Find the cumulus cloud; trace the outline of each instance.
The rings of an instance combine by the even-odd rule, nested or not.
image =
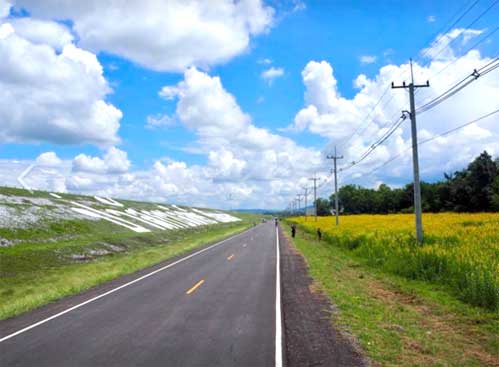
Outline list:
[[[261,74],[262,79],[266,81],[270,85],[272,84],[274,80],[284,75],[284,69],[280,67],[271,67],[268,69],[263,71]]]
[[[209,75],[192,67],[184,73],[184,79],[175,85],[162,87],[160,95],[169,100],[177,100],[175,119],[196,133],[198,140],[196,146],[208,156],[208,164],[203,167],[190,167],[201,182],[211,182],[211,192],[218,192],[223,188],[223,194],[236,193],[246,200],[256,197],[260,194],[268,197],[267,208],[279,202],[281,206],[284,196],[284,191],[291,187],[296,188],[296,177],[306,176],[312,173],[322,163],[320,151],[299,146],[292,140],[255,126],[250,116],[241,109],[233,95],[225,89],[219,77]],[[292,181],[287,184],[276,184],[281,181]],[[283,192],[274,192],[278,189]]]
[[[27,40],[34,44],[46,44],[57,50],[61,50],[66,45],[72,43],[74,38],[66,26],[60,24],[55,22],[49,21],[38,20],[30,18],[14,18],[9,20],[10,23],[18,36]]]
[[[76,47],[71,41],[72,37],[64,27],[54,22],[36,21],[27,18],[13,21],[0,21],[0,109],[0,142],[48,142],[58,144],[79,144],[88,143],[100,145],[110,145],[119,142],[117,133],[122,115],[121,111],[104,100],[111,90],[103,74],[102,67],[94,54]]]
[[[234,153],[224,148],[217,151],[210,151],[208,157],[209,161],[209,165],[216,173],[215,179],[220,180],[226,179],[233,180],[237,180],[241,178],[241,175],[247,164],[247,162],[243,160],[235,158]]]
[[[15,5],[25,8],[35,16],[47,19],[71,19],[74,25],[73,29],[78,35],[81,47],[95,52],[104,51],[127,58],[151,69],[165,71],[181,71],[190,66],[206,67],[225,62],[247,50],[251,38],[267,31],[273,22],[274,10],[259,0],[223,0],[219,1],[183,0],[160,1],[156,0],[135,0],[124,2],[105,0],[78,1],[48,0],[41,2],[37,0],[17,0]]]
[[[93,157],[83,154],[81,154],[75,157],[72,164],[72,170],[75,172],[80,172],[101,173],[110,174],[123,173],[127,172],[130,167],[130,162],[128,159],[127,153],[115,147],[110,147],[102,158],[98,157]]]
[[[57,156],[55,152],[51,151],[50,152],[46,152],[39,155],[36,159],[36,163],[41,166],[48,167],[56,167],[61,165],[62,164],[62,160]]]
[[[306,130],[329,139],[331,149],[335,144],[341,148],[340,154],[345,155],[345,163],[359,160],[360,156],[384,133],[408,106],[407,94],[400,90],[389,90],[391,82],[401,83],[410,76],[409,64],[383,66],[372,79],[360,74],[354,83],[358,91],[352,98],[344,98],[338,89],[333,67],[326,61],[310,61],[301,73],[305,87],[305,105],[296,115],[291,128],[298,131]],[[486,148],[491,154],[498,154],[499,138],[499,118],[497,115],[460,131],[451,136],[437,139],[426,144],[420,148],[421,171],[424,179],[434,179],[442,176],[443,171],[452,171],[460,168]],[[498,108],[499,78],[498,73],[491,73],[479,79],[451,98],[435,108],[418,116],[418,127],[420,141],[433,137],[439,133],[476,118]],[[342,173],[342,179],[347,180],[357,179],[356,183],[365,183],[383,180],[389,183],[405,183],[411,179],[410,134],[408,121],[395,131],[389,140],[359,165]],[[414,64],[415,81],[422,83],[430,81],[430,88],[421,89],[416,96],[416,105],[420,106],[447,90],[451,85],[492,60],[474,49],[463,55],[456,51],[458,45],[441,54],[429,52],[429,61],[422,64]],[[458,31],[454,30],[440,38],[452,39],[475,35],[479,32],[474,30]],[[372,176],[365,176],[369,171],[396,156],[401,157]]]

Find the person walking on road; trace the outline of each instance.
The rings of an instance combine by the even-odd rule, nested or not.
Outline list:
[[[291,232],[292,238],[295,238],[296,232],[296,226],[297,225],[293,224],[291,226]]]

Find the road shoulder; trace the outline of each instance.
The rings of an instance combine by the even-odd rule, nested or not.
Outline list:
[[[282,295],[287,367],[302,366],[365,366],[369,365],[355,341],[343,332],[333,326],[332,315],[336,311],[334,305],[315,287],[312,279],[308,274],[308,268],[304,259],[280,229]]]

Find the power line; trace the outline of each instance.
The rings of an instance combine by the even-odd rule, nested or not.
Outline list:
[[[431,75],[429,79],[433,79],[434,78],[440,74],[445,70],[455,63],[470,52],[470,51],[474,49],[494,34],[499,30],[499,26],[497,26],[497,27],[487,34],[484,35],[484,36],[471,46],[465,51],[463,53],[460,57],[456,58],[451,62],[449,63],[443,68],[436,73]]]
[[[499,67],[499,56],[479,69],[475,69],[472,73],[456,83],[451,87],[447,90],[432,100],[428,102],[422,106],[418,107],[417,112],[422,113],[427,111],[435,107],[446,100],[454,95],[476,80],[480,77],[485,75]]]
[[[390,89],[390,85],[388,85],[384,92],[383,92],[381,96],[370,111],[366,118],[367,121],[369,118],[383,99],[387,93]],[[358,125],[360,126],[345,140],[337,147],[341,148],[347,144],[359,131],[360,130],[362,125]],[[373,121],[374,123],[374,116],[372,119],[368,121],[368,122],[362,131],[359,135],[363,135],[362,134]],[[388,101],[388,103],[390,102],[392,98]]]
[[[491,116],[495,114],[499,113],[499,109],[496,110],[481,116],[473,120],[460,125],[456,127],[441,133],[425,140],[419,142],[418,145],[420,146],[437,139],[441,137],[449,135],[465,127],[478,122]],[[410,148],[408,148],[394,156],[379,166],[370,171],[366,174],[367,176],[371,175],[375,172],[386,166],[398,158],[402,156],[403,152],[407,152]]]
[[[387,87],[365,118],[368,122],[360,132],[362,124],[351,134],[342,142],[337,147],[341,149],[343,147],[357,134],[361,136],[372,122],[374,122],[374,117],[369,120],[376,108],[381,102],[384,98],[390,88],[390,84]],[[441,33],[437,32],[438,38],[434,41],[436,42],[440,41],[444,36],[446,34],[461,20],[475,7],[480,0],[474,0],[470,6],[449,26],[445,32]],[[493,7],[499,0],[496,0],[494,4],[493,4],[488,8],[467,27],[469,27],[475,23]],[[429,47],[424,50],[422,55],[417,59],[424,57],[428,52],[431,47],[431,43]],[[464,9],[466,5],[459,9],[451,19],[453,19]],[[394,96],[392,95],[388,101],[383,107],[385,107],[393,100]],[[453,38],[444,48],[449,46],[454,40]],[[400,72],[399,79],[404,73],[406,72]],[[431,42],[430,38],[427,42]],[[438,56],[443,50],[437,54]]]
[[[457,40],[459,36],[463,34],[464,31],[469,29],[479,20],[495,6],[499,1],[499,0],[495,0],[494,2],[470,23],[465,27],[452,39],[445,45],[440,50],[436,55],[432,55],[432,58],[435,59],[446,49],[453,43]],[[477,4],[475,2],[473,6]],[[430,48],[431,50],[431,45]]]
[[[378,146],[382,145],[398,128],[405,120],[407,116],[402,115],[399,119],[395,121],[389,129],[384,133],[382,137],[381,137],[366,150],[357,161],[352,161],[349,166],[344,167],[340,168],[340,172],[350,169],[355,166],[359,164],[367,158],[371,154],[376,150]]]
[[[437,42],[441,40],[451,29],[455,27],[458,22],[464,18],[477,4],[480,0],[474,0],[471,5],[444,31],[438,31],[439,35],[435,41],[433,42]],[[430,48],[426,48],[418,59],[425,57],[428,53]],[[462,6],[451,19],[453,19],[456,15],[460,13],[461,11],[467,4],[466,3],[463,7]],[[431,39],[430,39],[426,42],[430,42],[433,40]]]

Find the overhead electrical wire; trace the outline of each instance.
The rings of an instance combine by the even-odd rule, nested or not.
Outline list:
[[[477,79],[491,72],[499,67],[498,58],[496,57],[486,65],[480,68],[453,85],[443,93],[417,109],[417,113],[423,113],[435,107],[449,98],[453,96]],[[347,170],[361,163],[381,145],[393,135],[406,119],[407,115],[403,114],[399,119],[394,121],[384,134],[375,141],[357,160],[352,162],[347,166],[339,169],[340,172]],[[377,101],[370,110],[365,120],[368,120],[366,124],[360,126],[344,140],[339,145],[340,148],[344,146],[358,133],[360,137],[375,119],[375,117],[370,118],[387,94],[391,86],[388,86]],[[459,9],[451,20],[461,13],[452,23],[445,32],[439,34],[433,44],[437,43],[452,29],[477,5],[480,0],[474,0]],[[457,39],[465,30],[470,28],[474,25],[497,4],[499,0],[496,0],[483,11],[465,27],[461,31],[458,35],[451,39],[431,58],[435,59]],[[489,38],[499,30],[499,25],[470,47],[459,57],[455,59],[435,74],[432,75],[433,78],[440,74],[463,57],[471,50],[475,48]],[[418,145],[424,144],[441,136],[447,135],[462,128],[499,112],[499,109],[488,114],[429,139],[419,142]],[[331,180],[332,174],[330,174],[318,185],[317,190],[321,189],[324,186]],[[371,171],[369,174],[385,166],[401,155],[396,155],[379,167]],[[418,58],[419,59],[427,55],[432,47],[430,46],[424,50]],[[388,101],[381,107],[385,108],[393,100],[394,96],[393,94]],[[466,10],[461,12],[466,6]],[[381,128],[386,128],[386,124]]]
[[[421,106],[416,109],[416,112],[419,114],[423,113],[435,107],[454,95],[475,81],[479,78],[491,72],[499,67],[499,57],[497,57],[480,68],[475,70],[470,74],[453,85],[448,89],[444,92],[435,98]]]
[[[498,113],[499,113],[499,108],[491,112],[481,116],[473,120],[460,125],[456,127],[436,135],[430,138],[418,142],[418,146],[423,145],[439,138],[445,136],[449,135],[465,127],[473,124],[485,119]],[[385,162],[381,165],[368,172],[365,176],[368,176],[372,174],[402,156],[402,152],[397,154]],[[406,149],[405,148],[404,153],[412,148],[410,147]]]
[[[485,75],[499,67],[499,56],[483,66],[455,84],[445,92],[426,104],[416,109],[416,113],[420,114],[429,110],[456,94],[481,76]],[[407,114],[403,114],[398,120],[394,122],[390,128],[374,143],[364,152],[358,160],[354,161],[347,166],[340,168],[339,172],[348,170],[364,161],[369,156],[393,134],[403,122],[406,118]]]
[[[492,4],[481,13],[471,22],[466,26],[453,38],[445,45],[434,55],[431,55],[432,59],[436,59],[443,52],[452,44],[457,40],[459,36],[463,34],[464,31],[469,29],[472,27],[487,13],[499,2],[499,0],[495,0]],[[431,47],[427,49],[425,50],[429,50],[425,53],[427,54],[431,48]],[[427,61],[426,65],[429,63]]]

